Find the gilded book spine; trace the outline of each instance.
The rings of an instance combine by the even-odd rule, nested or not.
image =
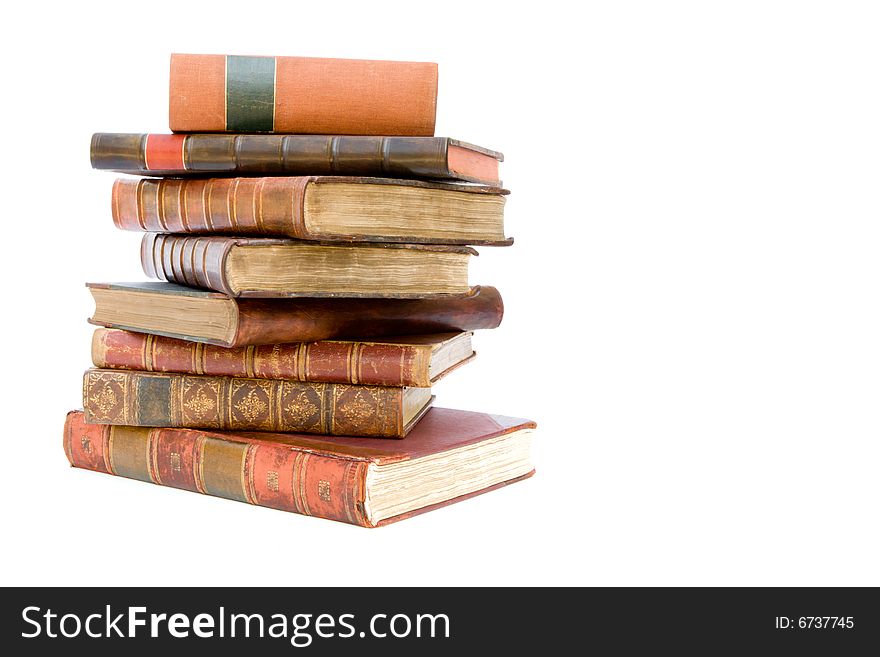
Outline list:
[[[188,374],[289,380],[293,381],[381,386],[409,386],[430,387],[429,370],[431,346],[342,341],[329,341],[290,343],[229,348],[147,334],[100,328],[93,334],[92,351],[93,364],[99,368],[122,369],[156,372],[175,372]]]
[[[87,424],[82,411],[68,413],[64,431],[64,446],[67,457],[72,466],[301,514],[331,519],[369,527],[364,510],[364,490],[368,462],[319,454],[283,443],[194,430]]]
[[[402,438],[406,432],[403,414],[403,388],[302,382],[267,379],[170,374],[133,371],[90,369],[85,372],[83,382],[83,405],[88,423],[162,427],[179,427],[252,431],[297,432],[336,435]]]

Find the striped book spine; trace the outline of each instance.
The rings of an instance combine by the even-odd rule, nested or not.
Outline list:
[[[366,459],[323,454],[282,442],[189,429],[156,428],[87,424],[81,410],[67,414],[64,431],[64,449],[70,464],[76,467],[300,514],[321,517],[368,527],[363,504],[366,473],[369,463]]]

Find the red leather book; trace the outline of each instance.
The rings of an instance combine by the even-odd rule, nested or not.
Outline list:
[[[223,55],[173,54],[171,58],[169,118],[171,131],[178,132],[273,132],[308,134],[432,136],[434,131],[437,89],[437,67],[436,63],[295,57],[262,57]]]
[[[359,341],[328,341],[288,343],[229,348],[147,334],[98,327],[94,332],[91,351],[93,364],[98,368],[208,375],[383,386],[404,386],[429,387],[447,374],[475,357],[469,332],[439,334]]]
[[[86,424],[81,411],[68,413],[62,442],[70,464],[77,467],[268,507],[370,527],[387,524],[483,493],[528,477],[534,473],[529,453],[534,421],[449,409],[433,408],[405,441],[352,438],[327,438],[296,434],[259,434],[180,429],[164,429]]]
[[[112,217],[119,229],[165,233],[224,234],[238,236],[268,236],[332,242],[381,242],[386,243],[508,246],[513,239],[505,237],[503,220],[506,191],[496,187],[381,178],[332,176],[201,178],[128,178],[115,180],[112,191]]]
[[[88,283],[96,304],[95,314],[89,321],[93,324],[231,347],[292,342],[307,342],[331,339],[350,339],[363,340],[377,337],[466,331],[498,327],[503,317],[503,304],[497,289],[490,287],[476,287],[467,295],[417,299],[323,298],[266,299],[232,298],[222,294],[166,283]]]

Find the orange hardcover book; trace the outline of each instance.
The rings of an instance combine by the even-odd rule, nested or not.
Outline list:
[[[434,134],[437,88],[437,67],[436,63],[293,57],[263,57],[223,55],[174,54],[171,58],[169,120],[172,132],[265,132],[342,135],[430,136]]]

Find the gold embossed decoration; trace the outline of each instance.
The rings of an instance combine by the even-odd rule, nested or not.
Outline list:
[[[96,393],[90,397],[90,401],[94,404],[94,408],[102,415],[106,415],[117,405],[118,401],[116,394],[112,388],[104,386]]]
[[[292,422],[298,425],[302,425],[318,411],[318,407],[308,399],[306,391],[302,391],[292,399],[284,408]]]
[[[375,410],[377,403],[375,399],[369,392],[363,391],[358,391],[351,399],[342,404],[340,411],[350,423],[363,424],[375,414]],[[363,397],[369,397],[369,401]]]
[[[88,372],[85,381],[85,399],[92,421],[123,424],[125,419],[124,389],[126,374],[122,373],[118,374],[106,372]]]
[[[250,389],[246,395],[234,405],[244,419],[251,423],[256,423],[259,418],[268,410],[268,404],[262,399],[255,389]]]
[[[191,411],[197,419],[201,419],[205,413],[211,411],[215,408],[215,404],[214,400],[206,395],[203,389],[200,388],[197,393],[188,399],[184,404],[185,407]]]
[[[235,379],[232,383],[231,401],[233,413],[233,420],[238,424],[242,425],[246,424],[258,429],[269,429],[273,428],[271,423],[272,417],[269,406],[272,396],[273,381],[261,381],[254,379]]]
[[[281,398],[280,402],[282,429],[287,430],[313,432],[321,433],[326,431],[322,424],[322,400],[327,384],[305,384],[296,382],[284,381],[281,387]]]
[[[194,422],[206,426],[220,426],[218,415],[216,411],[219,407],[221,396],[221,383],[215,379],[205,379],[198,377],[185,377],[183,381],[182,407],[184,422]]]
[[[282,346],[277,344],[272,346],[270,353],[265,358],[268,364],[269,371],[274,378],[281,378],[281,358]]]
[[[326,502],[329,502],[331,498],[331,490],[330,483],[325,480],[319,480],[318,485],[318,494],[320,499]]]
[[[277,471],[269,470],[267,473],[267,486],[270,491],[277,492],[279,491],[279,476]]]
[[[90,454],[92,450],[91,449],[91,444],[90,440],[87,436],[83,435],[81,438],[81,444],[82,448],[86,453]]]
[[[179,472],[181,471],[181,458],[180,454],[172,451],[169,455],[170,463],[172,471]]]

